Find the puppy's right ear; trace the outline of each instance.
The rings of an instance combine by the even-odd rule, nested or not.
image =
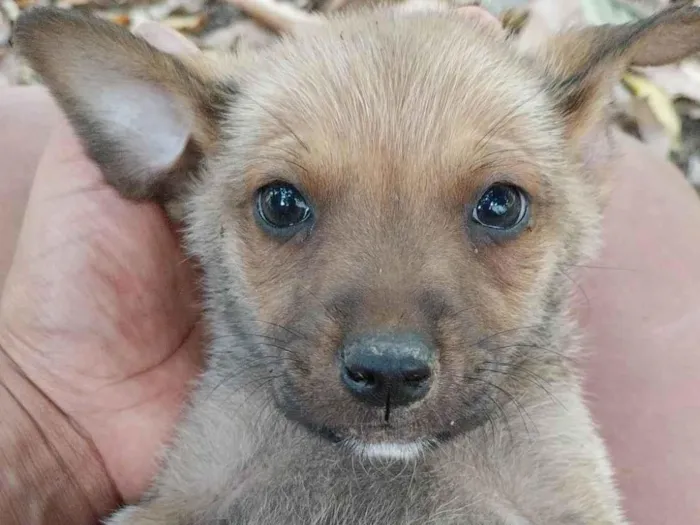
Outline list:
[[[56,8],[34,8],[22,14],[17,22],[13,43],[18,46],[20,54],[40,76],[68,117],[91,159],[99,165],[109,183],[126,197],[133,199],[151,199],[164,203],[184,191],[189,177],[194,174],[200,161],[217,143],[221,114],[226,97],[233,90],[215,77],[197,58],[178,57],[162,52],[123,28],[105,20]]]

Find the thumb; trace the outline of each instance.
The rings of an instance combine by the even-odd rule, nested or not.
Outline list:
[[[104,184],[104,180],[98,167],[85,155],[83,147],[66,118],[60,114],[51,133],[46,147],[40,160],[30,198],[30,207],[33,200],[43,200],[58,196],[64,193],[71,193],[82,190],[94,189]]]
[[[150,44],[163,52],[175,55],[187,55],[196,54],[200,52],[197,46],[191,41],[177,31],[173,29],[158,23],[150,21],[146,21],[137,25],[133,30],[133,34],[142,38]]]

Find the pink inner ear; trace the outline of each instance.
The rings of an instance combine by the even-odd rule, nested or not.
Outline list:
[[[179,160],[187,145],[193,126],[193,116],[183,103],[161,86],[110,73],[98,72],[96,76],[100,81],[83,80],[76,89],[95,120],[100,123],[108,140],[124,153],[135,166],[145,175],[152,175],[166,171]]]
[[[501,22],[492,14],[486,9],[480,6],[474,5],[458,7],[456,10],[459,15],[475,22],[496,33],[501,33],[505,35],[505,31],[502,26]]]

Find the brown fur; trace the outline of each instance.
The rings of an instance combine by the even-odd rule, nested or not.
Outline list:
[[[700,49],[700,11],[681,5],[634,27],[591,29],[562,36],[543,50],[524,50],[449,10],[413,12],[381,7],[352,10],[309,26],[263,50],[211,63],[167,57],[107,23],[50,9],[37,9],[20,18],[16,39],[22,53],[43,76],[110,182],[126,196],[181,200],[187,211],[187,246],[204,268],[204,288],[211,335],[207,366],[152,489],[139,505],[124,508],[108,524],[423,525],[623,525],[624,521],[606,452],[583,401],[573,359],[578,348],[575,326],[569,316],[570,269],[596,253],[602,187],[590,146],[606,141],[600,124],[608,83],[626,62],[671,61]],[[358,404],[340,385],[335,360],[337,348],[351,335],[403,329],[426,333],[440,351],[436,383],[422,402],[394,410],[387,426],[383,411]],[[194,118],[189,142],[165,172],[134,167],[129,150],[113,156],[124,137],[92,113],[95,95],[80,84],[106,72],[125,81],[150,81],[173,93]],[[317,214],[314,228],[282,241],[262,231],[253,216],[254,194],[261,185],[280,178],[301,188]],[[467,212],[487,187],[501,180],[520,186],[531,196],[531,223],[517,235],[496,238],[469,221]],[[355,453],[352,438],[368,443],[424,441],[429,444],[418,457],[374,460]],[[664,26],[683,32],[682,42],[658,29]],[[327,439],[329,430],[341,441]]]

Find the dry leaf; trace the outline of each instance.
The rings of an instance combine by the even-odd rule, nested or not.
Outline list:
[[[58,5],[56,6],[66,9],[73,7],[79,7],[86,6],[92,3],[91,0],[62,0],[56,4]]]
[[[640,98],[632,97],[630,106],[631,111],[637,130],[641,139],[648,147],[650,151],[660,158],[667,158],[672,151],[677,149],[677,137],[675,143],[673,138],[665,127],[658,119],[648,100]]]
[[[700,120],[700,102],[685,98],[681,97],[675,101],[676,111],[682,116],[686,116],[691,119],[696,120]]]
[[[166,0],[172,12],[180,10],[186,13],[191,14],[201,14],[205,9],[206,4],[207,4],[206,0]]]
[[[682,97],[700,102],[700,64],[689,62],[687,63],[657,67],[635,68],[634,70],[646,76],[650,81],[659,86],[663,87],[664,90],[671,98]]]
[[[630,4],[613,0],[582,0],[581,4],[581,8],[585,21],[591,25],[618,24],[623,24],[637,20],[643,16],[634,8]]]
[[[510,8],[500,13],[499,17],[501,24],[509,33],[516,34],[520,33],[527,23],[531,12],[525,6],[520,8]]]
[[[518,9],[526,7],[530,3],[530,0],[482,0],[481,4],[494,14],[499,14],[507,10],[515,8]],[[461,0],[462,2],[467,3],[467,0]]]
[[[644,125],[655,138],[659,135],[652,124],[649,113],[639,109],[646,106],[663,130],[670,141],[669,149],[677,149],[681,138],[681,121],[669,96],[662,88],[640,75],[629,73],[623,78],[623,82],[631,91],[634,96],[647,104],[635,108],[639,113],[635,114],[640,122],[640,130]]]
[[[126,27],[130,26],[131,19],[128,13],[120,12],[116,12],[110,11],[108,12],[95,12],[96,15],[106,19],[118,25]]]
[[[0,10],[0,47],[8,45],[12,34],[12,26],[8,16],[4,12]]]
[[[200,31],[204,28],[207,18],[204,13],[196,15],[176,16],[170,16],[163,21],[164,24],[176,30],[184,32],[195,33]]]
[[[700,154],[695,154],[689,158],[688,162],[688,166],[686,172],[689,182],[695,186],[700,193]]]
[[[679,67],[695,84],[700,85],[700,60],[685,60],[679,64]]]
[[[199,40],[201,46],[209,49],[226,50],[233,50],[243,46],[254,49],[263,47],[276,37],[273,33],[263,28],[251,20],[246,19],[235,22],[227,27],[216,30],[211,32]]]
[[[675,104],[678,113],[680,114],[682,123],[682,139],[681,148],[677,151],[672,152],[671,159],[687,176],[690,182],[695,185],[700,193],[700,117],[700,105],[696,102],[686,99],[679,99]]]
[[[12,24],[21,11],[37,5],[56,5],[61,8],[88,11],[131,29],[142,21],[157,21],[189,35],[207,55],[242,47],[262,48],[277,36],[245,17],[226,0],[0,0],[0,85],[30,84],[39,82],[36,75],[14,56],[8,45]],[[679,64],[655,68],[633,69],[624,88],[621,82],[614,89],[613,108],[617,113],[616,123],[626,122],[625,129],[646,141],[656,154],[666,155],[670,149],[674,160],[700,189],[700,60],[687,60]],[[524,46],[537,46],[552,33],[578,26],[608,23],[620,23],[645,16],[668,4],[673,0],[482,0],[482,4],[515,31],[520,27],[519,37]],[[306,9],[347,0],[281,0]]]
[[[21,11],[20,6],[13,0],[0,0],[0,11],[4,12],[5,16],[12,22],[16,21]]]

